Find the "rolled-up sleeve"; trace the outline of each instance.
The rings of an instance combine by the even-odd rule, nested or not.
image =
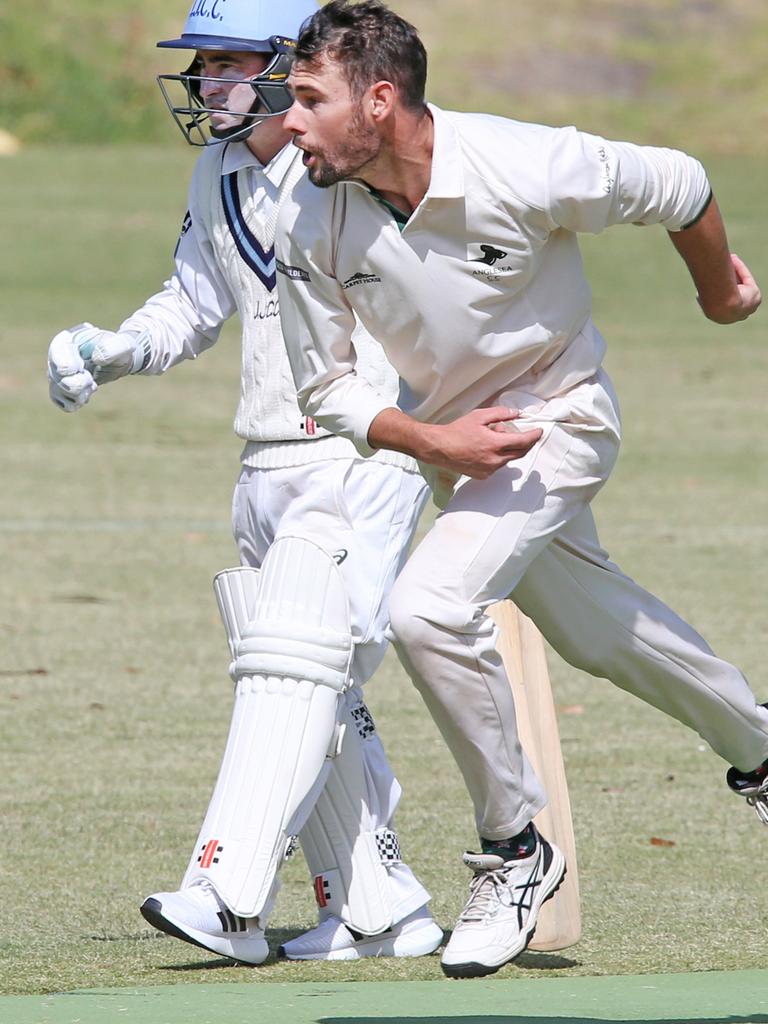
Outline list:
[[[611,141],[566,127],[553,133],[548,163],[548,211],[553,226],[575,231],[598,233],[607,227],[618,224],[660,224],[670,231],[678,231],[695,221],[710,200],[711,191],[706,172],[698,160],[677,150]]]
[[[303,412],[334,433],[349,437],[363,456],[369,457],[375,451],[368,443],[368,433],[372,422],[380,412],[394,404],[358,373],[354,336],[358,328],[356,319],[333,272],[331,235],[333,227],[332,190],[315,197],[309,190],[320,192],[303,180],[281,207],[276,236],[277,277],[282,328],[300,405]]]

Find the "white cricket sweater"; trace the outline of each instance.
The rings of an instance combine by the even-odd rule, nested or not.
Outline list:
[[[225,320],[237,310],[242,326],[240,398],[234,422],[235,432],[247,442],[241,460],[249,466],[272,467],[299,465],[327,458],[360,457],[350,441],[331,434],[300,411],[281,329],[275,275],[274,234],[279,204],[304,171],[299,152],[288,145],[264,168],[243,143],[205,149],[194,168],[189,195],[189,207],[175,253],[176,272],[164,287],[121,325],[121,331],[149,331],[150,345],[141,373],[160,374],[184,359],[195,358],[215,343]],[[358,328],[355,339],[361,353],[360,372],[368,374],[374,388],[395,400],[398,378],[384,357],[381,347]],[[382,454],[382,461],[414,469],[414,462],[395,452]]]
[[[684,227],[701,213],[711,192],[703,168],[695,159],[676,151],[612,142],[568,128],[550,128],[487,115],[448,112],[429,106],[435,125],[430,188],[403,228],[362,182],[344,182],[328,189],[316,189],[305,177],[281,207],[276,238],[280,291],[284,332],[302,409],[325,426],[354,440],[362,454],[372,453],[366,439],[372,419],[395,402],[355,373],[356,353],[351,331],[357,317],[380,342],[402,379],[399,407],[418,420],[443,424],[479,407],[494,405],[504,393],[504,404],[530,410],[592,376],[600,365],[606,345],[590,318],[591,300],[575,233],[598,232],[615,223],[662,224],[671,231]]]

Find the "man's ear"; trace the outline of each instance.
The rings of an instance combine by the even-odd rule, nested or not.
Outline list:
[[[397,103],[397,94],[394,84],[383,79],[370,87],[368,97],[369,111],[374,120],[381,121],[390,115]]]

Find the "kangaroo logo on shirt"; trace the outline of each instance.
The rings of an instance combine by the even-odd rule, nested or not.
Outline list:
[[[501,259],[508,255],[507,251],[500,250],[489,244],[480,244],[480,250],[484,255],[471,261],[478,262],[493,267]]]

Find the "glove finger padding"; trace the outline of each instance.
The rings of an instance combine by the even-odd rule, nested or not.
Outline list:
[[[87,346],[80,344],[80,352],[84,355],[89,352],[86,363],[98,383],[110,382],[130,373],[133,366],[136,347],[136,337],[132,335],[102,331],[93,342],[88,341]]]
[[[86,322],[58,333],[51,341],[48,352],[48,373],[51,400],[60,408],[73,413],[87,403],[99,384],[113,381],[132,372],[137,349],[137,336],[106,331]]]
[[[49,390],[50,398],[58,407],[67,412],[75,412],[88,402],[93,393],[97,390],[98,386],[89,372],[85,370],[78,373],[69,375],[59,380],[50,380]]]
[[[48,354],[48,367],[49,391],[51,399],[58,407],[67,412],[74,412],[87,402],[97,388],[96,384],[79,351],[73,331],[65,330],[57,334],[50,343]]]
[[[49,380],[57,381],[77,373],[85,369],[85,362],[79,350],[74,332],[76,329],[62,331],[55,335],[49,346],[48,353],[48,372]]]

